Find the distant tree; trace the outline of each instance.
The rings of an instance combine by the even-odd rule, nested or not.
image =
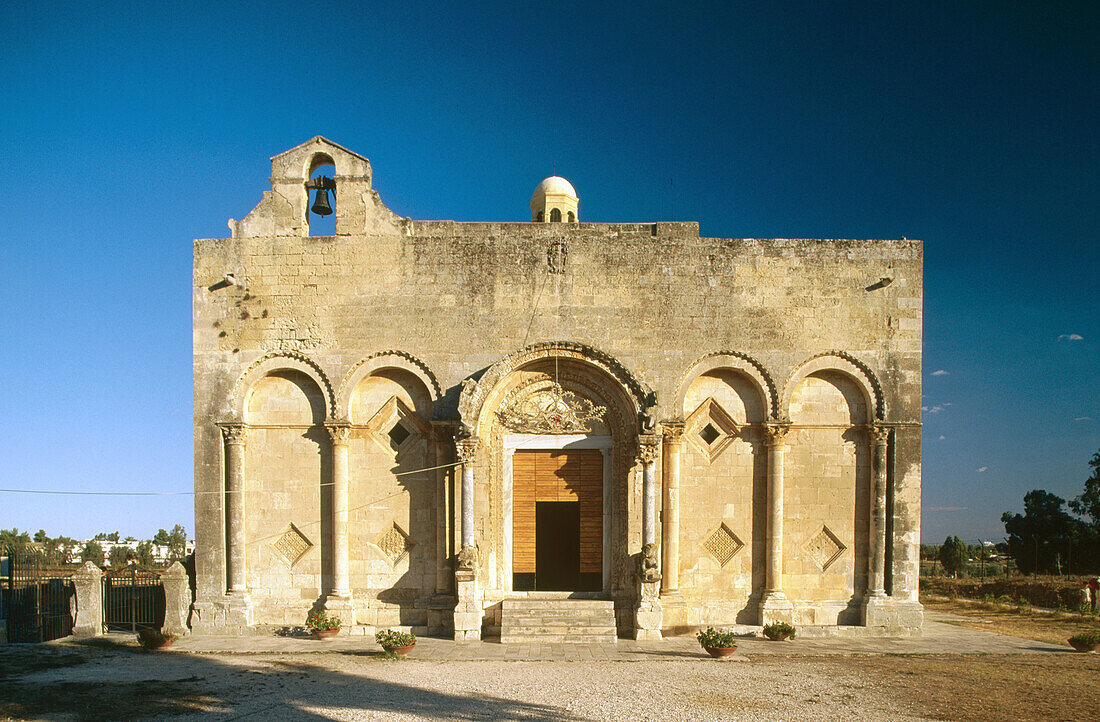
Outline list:
[[[1088,461],[1093,473],[1086,479],[1083,493],[1069,502],[1070,509],[1077,514],[1088,517],[1093,527],[1100,528],[1100,450]]]
[[[104,562],[104,552],[102,547],[96,540],[91,540],[86,543],[81,551],[81,561],[86,562],[90,561],[98,566],[102,566]]]
[[[77,540],[64,536],[60,536],[56,538],[48,539],[45,543],[45,548],[48,554],[58,554],[64,556],[64,561],[68,562],[74,550],[78,548],[79,544]]]
[[[31,538],[28,532],[20,532],[16,527],[9,530],[0,529],[0,549],[10,552],[18,551],[24,549],[27,544],[31,542]]]
[[[169,561],[181,561],[185,558],[187,537],[186,530],[182,525],[176,524],[168,535],[168,539],[167,543],[168,549],[168,557]]]
[[[162,528],[161,527],[153,538],[153,543],[157,545],[166,546],[169,544],[169,532]]]
[[[127,557],[131,554],[131,550],[123,546],[113,546],[108,553],[107,560],[111,567],[117,567],[124,566],[127,561]]]
[[[967,546],[958,536],[948,536],[940,549],[939,556],[939,560],[948,574],[955,575],[964,568],[967,560]]]
[[[154,564],[154,546],[152,541],[145,540],[139,543],[136,548],[135,553],[138,564],[144,567],[152,567]]]
[[[103,532],[97,533],[92,539],[96,541],[108,541],[117,543],[119,540],[120,532],[116,531],[111,533]]]
[[[44,543],[48,542],[49,538],[45,531],[41,529],[34,534],[33,541],[37,543]]]
[[[1061,563],[1061,556],[1069,540],[1079,539],[1084,531],[1082,523],[1068,514],[1063,508],[1066,500],[1044,490],[1031,490],[1024,497],[1024,515],[1005,512],[1002,517],[1008,537],[1009,550],[1023,573],[1052,573],[1058,569]]]

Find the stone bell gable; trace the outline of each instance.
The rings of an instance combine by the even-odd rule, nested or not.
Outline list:
[[[575,221],[578,194],[565,179],[538,184],[528,222],[460,223],[399,218],[372,191],[369,160],[318,136],[272,159],[271,188],[227,238],[195,240],[193,289],[198,627],[223,630],[302,623],[308,610],[322,606],[342,616],[352,634],[395,625],[468,640],[496,634],[511,640],[509,609],[586,597],[593,607],[577,616],[608,614],[620,636],[651,638],[704,625],[755,625],[782,618],[819,633],[917,633],[922,623],[917,591],[920,500],[922,248],[915,240],[730,239],[701,237],[696,223],[592,223]],[[311,235],[318,168],[330,166],[335,235]],[[525,192],[517,188],[517,214],[525,214]]]

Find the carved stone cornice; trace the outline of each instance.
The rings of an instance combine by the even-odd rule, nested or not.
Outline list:
[[[640,435],[638,441],[638,448],[637,457],[640,462],[644,464],[652,464],[658,459],[659,453],[659,437],[656,435]]]
[[[878,424],[868,424],[867,429],[870,437],[873,444],[878,445],[886,445],[891,430],[889,426]]]
[[[786,436],[790,430],[791,426],[788,422],[775,422],[765,424],[765,440],[768,447],[777,447],[782,445]]]
[[[456,440],[456,461],[462,464],[469,464],[474,462],[479,448],[479,443],[478,439],[471,437]]]
[[[242,423],[224,423],[219,425],[225,443],[231,445],[244,445],[247,434],[247,426]]]

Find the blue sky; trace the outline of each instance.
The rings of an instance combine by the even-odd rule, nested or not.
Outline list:
[[[954,3],[558,3],[554,4],[284,3],[62,3],[8,5],[0,32],[0,181],[10,190],[0,238],[0,331],[8,346],[0,395],[0,488],[183,493],[155,498],[0,494],[0,525],[77,536],[116,530],[143,538],[179,522],[191,529],[190,239],[227,236],[226,219],[244,217],[268,185],[269,157],[320,133],[369,157],[383,202],[400,215],[428,219],[527,221],[533,185],[556,169],[578,187],[585,221],[697,220],[707,237],[920,237],[925,243],[924,539],[1002,537],[1001,512],[1021,509],[1025,491],[1041,487],[1066,497],[1079,493],[1100,440],[1100,317],[1097,311],[1100,139],[1100,2]]]

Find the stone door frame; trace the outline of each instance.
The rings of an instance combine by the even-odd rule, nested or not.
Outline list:
[[[611,486],[614,442],[611,435],[578,435],[504,434],[502,440],[503,464],[502,494],[503,534],[503,592],[506,597],[526,597],[529,593],[513,591],[513,454],[518,451],[600,450],[603,460],[602,489],[603,508],[602,529],[602,578],[600,595],[607,595],[610,590],[610,575],[612,500]]]

